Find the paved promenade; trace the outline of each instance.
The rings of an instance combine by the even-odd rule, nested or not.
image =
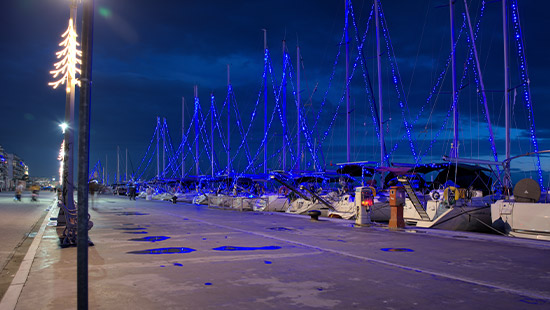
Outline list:
[[[94,226],[89,235],[96,245],[89,249],[89,291],[90,309],[550,309],[550,242],[519,240],[499,236],[428,230],[412,230],[390,231],[383,227],[354,227],[352,221],[324,219],[313,223],[309,217],[271,213],[228,211],[186,204],[139,200],[135,202],[112,196],[103,196],[95,202],[95,210],[90,210]],[[28,275],[24,281],[15,309],[76,309],[76,248],[60,249],[55,226],[48,226],[46,219]]]

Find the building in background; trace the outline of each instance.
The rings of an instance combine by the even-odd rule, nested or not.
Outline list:
[[[27,182],[29,178],[28,171],[28,167],[20,157],[15,154],[7,153],[0,145],[0,191],[15,190],[16,185],[20,182]]]

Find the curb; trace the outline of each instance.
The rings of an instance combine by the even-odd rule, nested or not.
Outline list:
[[[8,289],[0,302],[0,310],[12,310],[16,307],[19,297],[28,277],[33,262],[44,233],[45,229],[53,211],[55,208],[57,200],[55,200],[50,207],[48,212],[42,224],[28,250],[23,260]]]

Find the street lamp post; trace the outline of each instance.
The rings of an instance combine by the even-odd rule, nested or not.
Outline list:
[[[82,31],[82,46],[83,56],[81,80],[82,82],[80,94],[79,118],[78,181],[78,211],[77,220],[78,224],[77,231],[77,301],[78,309],[88,310],[88,225],[89,221],[88,216],[88,184],[90,135],[90,118],[91,96],[92,70],[93,27],[94,7],[95,0],[86,0],[83,4]]]
[[[63,41],[58,45],[64,48],[56,54],[59,61],[54,64],[55,69],[50,72],[56,80],[48,84],[55,89],[60,85],[65,84],[66,88],[65,121],[63,128],[65,145],[63,161],[63,175],[62,202],[70,208],[74,205],[73,192],[73,184],[74,180],[73,173],[74,143],[73,133],[74,127],[74,103],[75,85],[79,85],[80,82],[76,79],[75,75],[81,71],[76,66],[81,63],[79,57],[81,53],[78,49],[79,44],[76,39],[77,35],[75,29],[76,9],[77,7],[76,0],[71,0],[70,5],[70,17],[68,27],[65,33],[62,34]],[[58,215],[58,225],[66,225],[63,209],[61,208]]]

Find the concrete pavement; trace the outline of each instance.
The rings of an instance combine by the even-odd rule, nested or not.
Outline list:
[[[89,291],[90,309],[407,309],[550,309],[550,242],[515,239],[500,236],[430,230],[412,230],[390,231],[383,227],[354,227],[352,221],[324,219],[318,222],[309,221],[309,217],[272,213],[228,211],[186,204],[139,200],[135,202],[111,196],[99,198],[95,203],[97,211],[90,210],[94,226],[89,235],[96,245],[89,249]],[[31,268],[17,302],[16,309],[76,309],[76,248],[60,248],[55,227],[45,225]]]

